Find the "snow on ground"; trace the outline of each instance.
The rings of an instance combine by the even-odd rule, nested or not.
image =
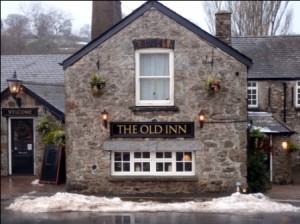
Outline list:
[[[238,213],[285,212],[300,212],[300,207],[296,207],[292,205],[288,204],[279,203],[271,200],[262,194],[246,194],[234,193],[230,196],[226,197],[216,198],[209,201],[202,202],[198,201],[163,203],[151,201],[140,202],[124,201],[117,197],[113,198],[100,197],[69,193],[56,193],[55,195],[46,197],[38,197],[33,199],[28,196],[22,196],[15,199],[15,200],[7,209],[29,213],[55,212],[76,211],[88,211],[111,212],[215,212]]]

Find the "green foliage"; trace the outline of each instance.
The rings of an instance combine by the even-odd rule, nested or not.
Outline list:
[[[269,148],[268,143],[268,139],[266,135],[262,133],[258,130],[251,130],[248,141],[248,150],[247,169],[248,175],[247,177],[249,189],[250,192],[263,192],[267,191],[270,187],[269,174],[267,167],[267,161]]]
[[[205,88],[208,92],[212,93],[215,92],[219,92],[221,89],[221,81],[219,79],[215,78],[208,78],[206,82],[205,83]]]
[[[289,142],[288,145],[289,152],[293,153],[296,152],[300,151],[300,146],[292,142]]]
[[[99,89],[102,89],[105,85],[105,80],[102,78],[97,76],[96,73],[92,73],[91,75],[91,79],[90,84],[91,84],[91,88],[94,88],[95,86]]]
[[[57,146],[59,146],[60,145],[64,147],[65,145],[65,132],[60,124],[56,122],[51,122],[46,118],[44,118],[44,119],[40,121],[36,128],[36,129],[42,136],[42,140],[44,144],[53,144]]]

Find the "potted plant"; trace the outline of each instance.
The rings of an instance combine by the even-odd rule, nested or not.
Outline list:
[[[102,78],[97,76],[96,73],[92,73],[91,75],[91,79],[90,82],[91,88],[94,92],[98,93],[99,91],[105,87],[105,80]]]
[[[294,153],[300,151],[300,146],[299,146],[296,144],[292,142],[291,142],[287,145],[289,145],[288,150],[289,148],[289,152]]]
[[[210,93],[219,92],[221,89],[221,81],[219,79],[215,78],[209,78],[205,83],[205,89]]]
[[[65,147],[65,132],[61,126],[61,125],[55,122],[51,122],[46,118],[44,118],[44,119],[40,121],[36,128],[37,132],[39,132],[42,136],[42,140],[45,145],[53,144],[57,147],[60,146]]]

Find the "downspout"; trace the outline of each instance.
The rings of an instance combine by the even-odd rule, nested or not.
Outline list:
[[[286,97],[287,93],[286,95],[287,84],[284,82],[283,83],[284,98],[284,100],[283,104],[284,102],[283,107],[283,120],[285,124],[286,122],[286,105],[287,107],[286,102],[287,101]]]
[[[273,180],[273,150],[271,150],[270,155],[270,181],[272,184]],[[269,143],[271,148],[273,148],[272,134],[270,134],[270,143]]]

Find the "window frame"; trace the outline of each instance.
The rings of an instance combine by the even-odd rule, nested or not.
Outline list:
[[[144,152],[130,151],[112,151],[111,162],[111,176],[147,176],[151,177],[156,176],[195,176],[195,151],[168,151],[150,152],[142,151]],[[129,162],[130,164],[130,171],[116,171],[114,170],[116,162],[121,162],[115,160],[115,153],[130,153],[130,158]],[[138,163],[149,163],[150,167],[150,171],[135,170],[135,165]],[[171,163],[171,171],[167,170],[163,171],[157,170],[157,164],[162,163],[168,164]],[[181,161],[177,160],[176,153],[183,153],[184,156],[187,152],[191,156],[191,160],[185,161],[183,156]],[[176,171],[176,166],[182,164],[187,167],[191,166],[191,171]],[[136,153],[150,153],[150,158],[135,158],[134,155]],[[156,158],[157,153],[171,153],[171,158]]]
[[[174,51],[171,49],[151,48],[147,48],[149,49],[140,49],[135,51],[135,90],[136,102],[136,106],[174,106]],[[140,92],[141,88],[140,81],[140,55],[143,54],[160,54],[168,54],[169,56],[169,100],[142,100],[140,99],[141,95]],[[159,76],[158,76],[154,76],[152,77],[159,78]]]
[[[248,81],[247,83],[247,104],[248,108],[258,108],[258,82],[254,81]],[[254,95],[252,92],[252,90],[256,90],[256,96],[255,96],[256,104],[252,104],[252,100],[254,99],[251,99],[251,105],[249,102],[249,96],[248,92],[250,89],[251,93],[250,95],[252,95],[250,96]],[[255,86],[248,86],[250,83],[253,84],[255,84]]]
[[[295,90],[295,106],[296,108],[300,108],[300,80],[298,80],[296,81]]]

